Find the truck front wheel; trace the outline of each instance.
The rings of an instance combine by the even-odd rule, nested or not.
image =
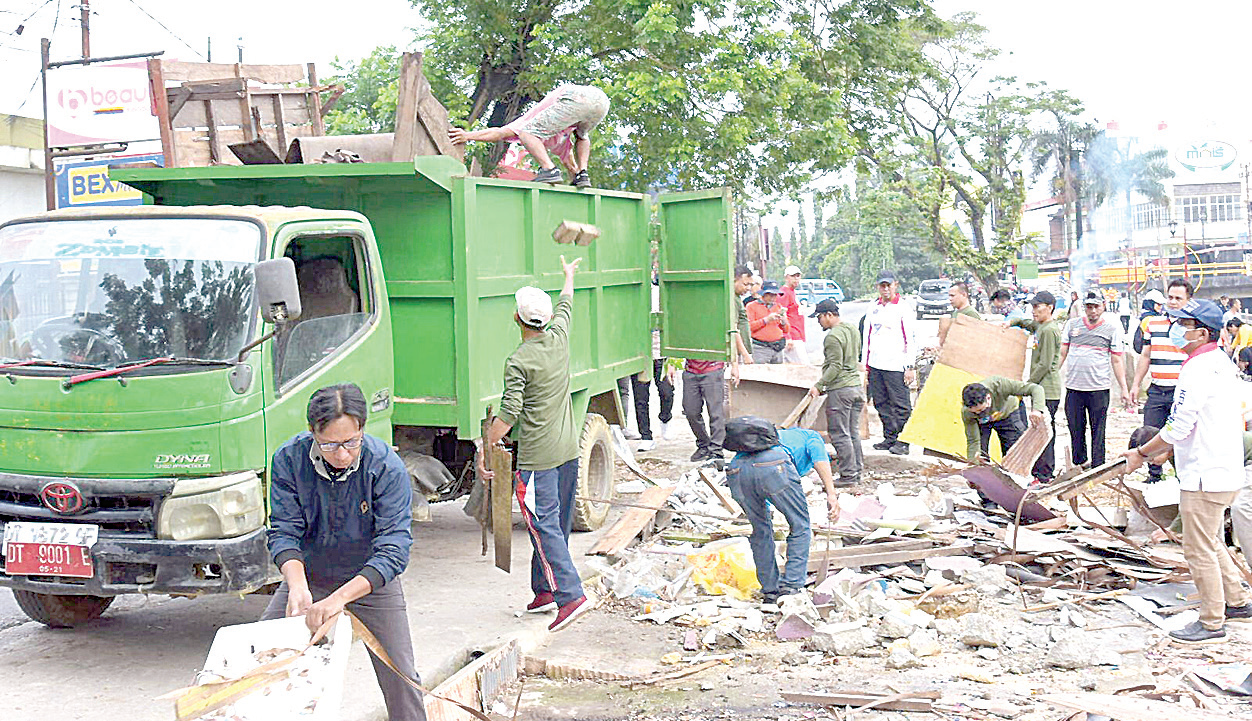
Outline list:
[[[587,413],[581,438],[577,490],[578,499],[594,498],[611,499],[615,490],[614,477],[614,462],[615,458],[609,426],[601,414]],[[606,503],[596,503],[585,500],[575,500],[573,529],[579,531],[589,531],[599,529],[605,521],[610,506]]]
[[[36,621],[53,628],[67,628],[82,624],[99,617],[113,602],[114,597],[104,597],[85,595],[58,595],[42,594],[24,590],[14,590],[13,594],[18,605],[27,616]]]

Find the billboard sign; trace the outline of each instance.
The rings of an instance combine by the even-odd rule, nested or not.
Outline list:
[[[160,139],[158,120],[153,114],[146,60],[51,68],[47,73],[48,93],[48,126],[49,144],[53,147],[60,147]]]
[[[86,161],[60,163],[56,167],[57,208],[73,207],[141,205],[143,201],[141,192],[124,184],[112,180],[109,176],[109,166],[129,163],[150,162],[163,166],[163,155],[159,154],[116,156]]]
[[[1235,163],[1237,156],[1237,151],[1234,145],[1225,141],[1215,140],[1201,140],[1193,143],[1184,143],[1178,147],[1175,153],[1175,158],[1178,163],[1187,170],[1194,172],[1200,169],[1210,169],[1225,170]]]

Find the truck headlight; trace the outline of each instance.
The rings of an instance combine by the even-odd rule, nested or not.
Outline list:
[[[172,495],[163,502],[157,520],[157,538],[179,541],[237,537],[261,527],[265,521],[264,498],[260,479],[255,472],[243,472],[224,476],[180,480],[176,485]]]

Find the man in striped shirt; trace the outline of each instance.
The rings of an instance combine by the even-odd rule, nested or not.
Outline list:
[[[1065,389],[1065,412],[1071,437],[1072,464],[1083,467],[1088,462],[1087,427],[1091,428],[1090,467],[1102,466],[1105,461],[1105,434],[1112,382],[1115,377],[1124,406],[1131,403],[1122,358],[1123,332],[1115,317],[1104,316],[1104,299],[1098,291],[1089,289],[1084,300],[1084,316],[1068,319],[1062,338],[1061,364],[1064,370]]]
[[[1161,314],[1148,317],[1140,323],[1145,341],[1132,387],[1134,398],[1138,398],[1143,389],[1145,380],[1151,379],[1147,389],[1147,400],[1143,408],[1144,426],[1163,427],[1173,404],[1175,386],[1183,363],[1188,355],[1170,343],[1168,336],[1170,321],[1162,309]],[[1175,278],[1167,287],[1166,308],[1175,310],[1183,307],[1192,297],[1193,289],[1188,281]],[[1149,484],[1162,479],[1162,465],[1149,464]]]

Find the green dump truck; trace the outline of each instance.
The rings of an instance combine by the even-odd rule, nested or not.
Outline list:
[[[681,312],[661,316],[662,353],[676,357],[726,359],[732,324],[727,193],[717,189],[656,197],[470,177],[462,165],[446,157],[419,157],[412,163],[235,166],[128,170],[114,176],[150,195],[152,205],[61,210],[0,225],[0,530],[5,540],[0,579],[29,616],[48,625],[69,626],[98,616],[119,593],[198,594],[253,591],[277,579],[265,547],[268,464],[277,446],[306,427],[305,407],[311,391],[333,382],[356,381],[371,402],[368,432],[393,441],[413,474],[416,495],[434,501],[465,495],[472,487],[474,442],[501,392],[503,361],[519,341],[512,294],[523,285],[560,289],[560,254],[584,258],[577,276],[571,355],[573,405],[584,425],[580,487],[588,498],[612,495],[613,451],[607,421],[620,423],[615,380],[651,368],[652,223],[660,224],[658,285],[663,308]],[[588,246],[557,244],[552,234],[565,220],[595,225],[602,234]],[[585,530],[604,522],[605,504],[579,504],[577,522]]]

